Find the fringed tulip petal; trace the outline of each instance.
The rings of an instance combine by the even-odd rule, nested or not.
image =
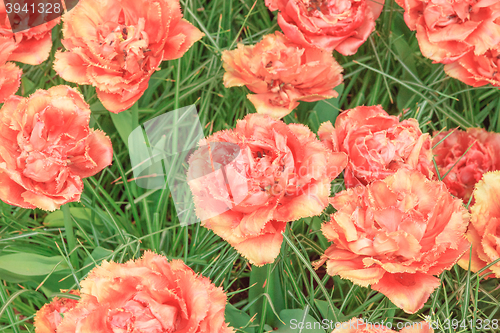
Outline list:
[[[408,313],[414,313],[421,309],[431,294],[440,284],[440,280],[434,276],[421,273],[417,273],[413,274],[405,273],[392,274],[386,273],[382,279],[371,287],[387,296],[394,304]]]
[[[37,23],[47,21],[47,13],[37,10],[35,12],[20,10],[16,18],[20,23],[20,31],[13,33],[4,2],[0,0],[0,38],[6,38],[15,43],[16,47],[10,54],[8,60],[12,61],[16,61],[31,65],[38,65],[45,61],[49,56],[52,46],[52,39],[51,30],[60,22],[60,18],[54,19],[42,24]],[[26,8],[32,4],[32,1],[23,0],[19,0],[14,3],[20,6],[19,8]],[[39,3],[35,2],[35,6]]]
[[[441,177],[445,176],[443,180],[450,192],[455,196],[462,199],[464,203],[468,203],[473,191],[475,185],[482,177],[484,173],[491,171],[500,170],[500,159],[497,153],[500,149],[500,134],[492,132],[488,132],[480,128],[469,128],[466,132],[459,129],[455,129],[435,134],[433,141],[435,160]]]
[[[66,313],[74,308],[77,304],[78,300],[67,298],[61,298],[55,297],[50,303],[43,306],[36,314],[34,321],[35,333],[56,333],[57,328],[62,321]],[[70,291],[70,294],[78,296],[80,295],[79,291]]]
[[[470,268],[472,272],[477,272],[485,266],[500,258],[500,171],[485,173],[480,181],[475,186],[473,194],[476,203],[471,207],[472,220],[467,233],[468,238],[472,243],[472,254],[467,251],[459,262],[460,266],[467,270],[470,262]],[[497,263],[485,271],[483,275],[487,274],[486,278],[500,277],[500,263]]]

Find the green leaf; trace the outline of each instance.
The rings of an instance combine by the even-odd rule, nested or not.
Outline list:
[[[172,65],[171,67],[163,69],[154,73],[150,78],[149,85],[147,89],[142,97],[139,101],[140,105],[144,107],[148,105],[153,99],[153,94],[157,91],[160,84],[165,83],[167,78],[173,70],[174,68]]]
[[[340,98],[343,92],[344,88],[344,83],[335,88],[339,95],[337,98],[333,98],[325,100],[318,101],[312,110],[316,112],[319,123],[320,124],[327,121],[334,123],[338,115],[340,110],[339,105]]]
[[[284,322],[286,324],[279,323],[277,329],[273,331],[276,333],[325,333],[325,328],[330,328],[330,321],[323,323],[323,324],[319,322],[310,315],[306,315],[304,310],[298,309],[289,309],[287,310],[282,310],[280,313],[280,317]]]
[[[401,63],[403,63],[412,73],[411,75],[407,70],[403,68],[403,72],[402,79],[406,81],[417,82],[413,75],[417,76],[416,58],[410,46],[407,41],[405,32],[398,26],[394,32],[394,37],[392,43],[394,46],[395,51]],[[397,105],[399,110],[409,107],[411,102],[415,95],[416,94],[406,87],[400,86],[398,94],[396,99]],[[396,19],[401,20],[401,18],[399,17]],[[404,22],[401,23],[404,25]]]
[[[322,317],[334,322],[335,322],[335,318],[331,309],[330,309],[327,301],[315,299],[314,301],[321,314]]]
[[[53,227],[55,228],[64,227],[64,221],[62,209],[54,212],[48,214],[45,218],[43,224],[48,227]],[[84,220],[89,221],[91,214],[91,209],[85,208],[71,207],[70,210],[71,216],[79,220]]]
[[[96,266],[95,263],[99,264],[105,259],[109,257],[113,252],[113,251],[106,249],[102,247],[98,246],[92,252],[90,257],[85,258],[83,267],[85,267],[83,270],[83,274],[84,276],[89,272]],[[86,266],[89,265],[88,267]]]
[[[41,255],[29,253],[15,253],[0,256],[0,277],[2,276],[2,272],[6,272],[23,277],[41,276],[45,276],[52,272],[58,272],[69,268],[66,263],[63,257],[61,256],[46,257]]]
[[[226,322],[228,322],[231,327],[235,328],[239,332],[251,333],[255,333],[255,327],[246,327],[251,325],[251,319],[252,319],[249,315],[230,304],[226,304],[225,315]]]
[[[25,96],[29,95],[36,90],[37,86],[36,84],[23,75],[21,79],[21,93],[24,97]]]
[[[132,110],[127,110],[117,114],[113,113],[110,113],[111,117],[116,129],[125,145],[128,147],[128,138],[134,129],[133,126],[134,120],[133,122]]]
[[[275,267],[271,267],[271,271],[268,277],[268,266],[273,264],[268,264],[261,267],[252,266],[252,270],[250,274],[250,285],[256,284],[249,289],[249,300],[250,302],[255,299],[259,299],[250,307],[250,314],[257,314],[256,320],[260,322],[262,317],[263,301],[269,302],[266,307],[265,321],[268,325],[274,323],[277,319],[275,313],[277,314],[284,308],[284,304],[278,269]],[[264,294],[268,294],[269,300]]]
[[[258,314],[256,318],[259,322],[261,315],[260,313],[262,308],[263,301],[263,297],[261,296],[265,291],[264,287],[265,285],[267,273],[267,266],[258,267],[253,265],[250,274],[250,286],[253,286],[249,290],[249,295],[248,299],[250,303],[256,299],[257,299],[250,308],[250,315]]]

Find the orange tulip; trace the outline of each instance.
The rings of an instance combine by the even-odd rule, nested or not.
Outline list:
[[[500,170],[500,157],[497,155],[500,150],[500,134],[487,131],[481,128],[470,128],[465,131],[455,129],[437,134],[433,139],[433,146],[436,146],[433,151],[435,158],[441,177],[446,176],[443,180],[451,194],[463,200],[466,205],[471,196],[477,182],[482,178],[483,174],[489,171]]]
[[[7,62],[10,56],[15,49],[17,45],[9,38],[0,36],[0,103],[3,103],[7,98],[16,93],[20,85],[22,73],[22,70],[13,63],[11,62]]]
[[[45,305],[36,313],[34,321],[35,333],[55,333],[58,326],[61,322],[65,314],[76,306],[78,302],[78,300],[71,299],[67,298],[61,298],[55,297],[51,303]],[[80,295],[79,291],[70,291],[71,294],[79,296]]]
[[[400,121],[398,116],[390,116],[379,106],[361,106],[343,112],[337,117],[334,128],[330,122],[323,123],[317,132],[322,142],[334,151],[347,153],[349,160],[344,177],[346,187],[351,187],[359,185],[366,185],[376,180],[380,180],[394,173],[400,168],[415,169],[425,174],[428,178],[432,179],[434,175],[431,148],[431,141],[429,135],[421,132],[418,122],[414,119]]]
[[[496,47],[491,49],[480,55],[476,55],[472,52],[469,52],[454,62],[445,65],[444,70],[448,75],[474,87],[478,87],[490,84],[497,87],[500,87],[500,75],[499,71],[500,65],[500,53],[497,45]]]
[[[485,54],[488,50],[496,47],[500,42],[500,0],[454,0],[450,1],[444,0],[397,0],[398,4],[405,9],[404,19],[410,29],[417,32],[416,36],[418,40],[421,51],[424,56],[440,63],[448,64],[458,59],[470,51],[477,56]]]
[[[331,53],[314,48],[303,48],[292,42],[281,33],[277,32],[273,34],[264,36],[263,40],[252,46],[238,44],[237,49],[223,52],[222,58],[226,72],[224,76],[224,84],[227,88],[237,86],[245,86],[254,93],[247,96],[254,105],[258,113],[267,114],[278,119],[284,117],[299,105],[299,101],[311,102],[335,97],[339,94],[332,89],[343,82],[342,67],[336,62]]]
[[[489,172],[484,174],[482,179],[476,185],[474,192],[475,203],[471,208],[471,213],[472,217],[467,234],[469,239],[472,243],[472,253],[466,252],[458,263],[463,268],[467,270],[470,262],[470,268],[472,272],[477,272],[485,266],[500,258],[500,171]],[[485,271],[483,275],[488,274],[486,278],[496,277],[500,279],[500,263],[496,263]]]
[[[60,22],[60,18],[56,18],[46,22],[47,18],[44,13],[40,13],[35,9],[35,13],[22,11],[22,10],[15,14],[15,19],[22,25],[15,30],[19,32],[13,32],[4,2],[0,0],[0,37],[5,37],[16,43],[16,47],[8,57],[8,61],[16,61],[31,65],[38,65],[45,61],[49,56],[52,46],[52,39],[51,30]],[[19,4],[21,8],[32,5],[36,6],[41,2],[32,0],[17,0],[13,3]]]
[[[92,176],[111,164],[113,151],[110,139],[102,131],[89,129],[90,110],[83,98],[76,90],[67,86],[56,86],[46,90],[38,90],[28,98],[14,95],[7,99],[0,111],[0,199],[9,204],[25,208],[39,208],[51,211],[59,208],[62,204],[79,200],[83,187],[82,178]]]
[[[183,18],[178,0],[81,0],[72,10],[63,16],[63,29],[64,37],[62,43],[68,51],[57,53],[53,68],[64,80],[80,84],[96,86],[98,97],[106,109],[115,113],[128,109],[142,96],[147,87],[151,76],[159,67],[162,61],[178,59],[197,41],[204,35]]]
[[[330,52],[335,50],[344,55],[353,55],[375,29],[375,21],[380,15],[384,5],[384,0],[343,0],[339,1],[325,0],[266,0],[266,4],[270,10],[279,10],[278,17],[278,23],[286,36],[296,43],[304,46],[321,48]]]
[[[205,140],[211,144],[211,151],[207,153],[207,146],[203,146],[191,156],[189,163],[188,179],[193,195],[197,215],[205,226],[227,241],[252,263],[258,266],[273,262],[279,253],[283,238],[281,234],[287,223],[301,218],[319,215],[327,207],[331,181],[341,173],[347,161],[345,154],[329,152],[306,126],[298,124],[287,125],[266,115],[251,114],[238,121],[235,129],[217,132]],[[225,165],[224,170],[215,170],[213,165]],[[229,164],[224,161],[227,157],[237,155]]]
[[[131,332],[161,333],[165,332],[228,333],[235,332],[224,322],[224,312],[226,304],[226,296],[221,287],[216,287],[209,279],[198,275],[180,260],[169,261],[163,256],[147,251],[141,259],[121,264],[106,261],[89,273],[88,277],[81,282],[81,298],[77,306],[65,314],[64,318],[57,328],[57,333]]]
[[[465,236],[470,217],[461,200],[452,197],[442,182],[428,180],[423,174],[414,170],[401,169],[384,180],[377,180],[367,186],[354,187],[340,193],[330,200],[337,212],[331,216],[331,220],[322,226],[322,231],[326,238],[333,242],[322,257],[315,265],[318,267],[326,261],[328,274],[339,276],[361,286],[368,286],[384,294],[396,305],[408,313],[414,313],[421,309],[435,288],[439,286],[440,280],[434,276],[452,267],[470,246]]]

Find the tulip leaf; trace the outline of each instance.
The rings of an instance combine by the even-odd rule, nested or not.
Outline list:
[[[41,255],[30,253],[15,253],[0,256],[0,280],[15,283],[23,283],[26,287],[38,288],[43,281],[41,289],[47,296],[62,289],[66,289],[71,287],[73,283],[70,278],[60,281],[70,274],[70,270],[62,256],[46,257]]]
[[[340,111],[339,102],[344,89],[344,84],[340,84],[342,85],[337,86],[334,90],[338,92],[338,97],[329,99],[323,100],[318,101],[312,110],[316,112],[319,123],[320,124],[327,121],[331,121],[333,125]]]
[[[132,118],[132,113],[130,110],[126,110],[117,114],[111,113],[110,114],[115,127],[124,143],[128,148],[128,136],[132,133],[133,129],[132,124],[133,123]]]
[[[41,276],[45,276],[53,272],[57,272],[68,269],[66,262],[62,256],[45,257],[41,255],[30,253],[23,253],[19,253],[9,254],[0,256],[0,277],[2,276],[2,272],[6,272],[15,275],[23,277]]]
[[[317,307],[320,312],[322,317],[331,321],[335,322],[335,317],[333,314],[332,310],[330,309],[327,301],[315,299],[314,301]],[[338,317],[340,315],[342,315],[338,313]]]
[[[415,78],[418,72],[417,69],[415,56],[406,38],[408,33],[403,27],[406,27],[402,18],[399,17],[395,20],[400,20],[402,24],[396,25],[393,32],[394,38],[391,43],[394,45],[395,52],[398,56],[400,63],[404,64],[407,69],[403,66],[403,72],[402,79],[406,81],[418,82]],[[409,107],[416,94],[406,87],[401,86],[399,89],[398,95],[396,100],[399,111]]]
[[[95,267],[95,263],[99,264],[104,260],[108,259],[113,252],[112,250],[109,250],[102,247],[98,246],[92,252],[90,257],[85,258],[84,263],[84,267],[82,271],[84,276],[89,272]]]
[[[25,96],[29,95],[35,91],[37,87],[36,84],[23,75],[21,79],[21,95]]]
[[[285,324],[279,323],[276,330],[273,332],[280,333],[325,333],[325,328],[330,329],[330,321],[326,321],[321,323],[308,314],[306,314],[304,310],[298,309],[288,309],[280,311],[280,317]]]
[[[160,84],[167,82],[167,77],[170,75],[174,68],[172,65],[171,67],[160,70],[154,73],[150,78],[149,85],[144,94],[140,99],[139,103],[141,107],[145,107],[154,100],[153,98],[153,94],[158,91],[158,88]]]
[[[226,304],[225,315],[226,322],[228,322],[230,327],[234,328],[239,332],[251,333],[255,333],[255,327],[248,327],[252,325],[252,319],[249,315],[230,304]]]
[[[259,322],[262,317],[262,309],[265,308],[265,322],[269,324],[273,323],[276,319],[275,313],[278,314],[284,307],[282,292],[277,268],[268,266],[273,264],[268,264],[261,267],[252,266],[252,270],[250,273],[250,285],[252,286],[249,290],[249,302],[256,300],[250,308],[251,315],[257,314],[256,318]],[[269,302],[264,308],[263,301]]]
[[[59,210],[48,214],[45,218],[43,224],[48,227],[59,228],[64,226],[64,219],[62,210]],[[91,214],[91,210],[87,208],[70,207],[71,216],[78,220],[82,220],[89,221]]]

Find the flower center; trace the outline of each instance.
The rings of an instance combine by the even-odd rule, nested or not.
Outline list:
[[[333,15],[335,16],[344,15],[349,12],[352,6],[352,0],[302,0],[308,12],[314,16],[321,14],[328,15]],[[354,2],[360,2],[360,0],[354,0]]]
[[[136,25],[117,24],[113,22],[107,22],[99,27],[98,32],[99,46],[101,49],[101,54],[106,58],[116,60],[121,65],[127,62],[127,58],[134,57],[135,63],[141,65],[147,55],[146,53],[152,51],[148,49],[149,41],[147,33],[144,31],[145,21],[143,18],[139,18]],[[134,62],[129,62],[131,67],[126,69],[131,72],[136,72],[140,68],[137,66],[131,66]]]
[[[129,300],[123,307],[110,310],[108,317],[113,333],[132,332],[138,331],[141,332],[160,333],[165,331],[166,328],[169,331],[174,328],[171,322],[166,321],[162,324],[158,314],[155,315],[150,308],[141,302],[133,300]],[[173,317],[168,319],[173,319],[176,315],[175,310],[170,313]]]
[[[440,27],[442,28],[452,24],[462,24],[470,20],[470,15],[474,10],[473,6],[478,2],[475,0],[465,1],[447,3],[445,6],[441,6],[439,10],[435,9],[438,7],[430,7],[429,6],[430,10],[426,8],[427,16],[430,20],[435,19],[434,23],[436,27]]]

